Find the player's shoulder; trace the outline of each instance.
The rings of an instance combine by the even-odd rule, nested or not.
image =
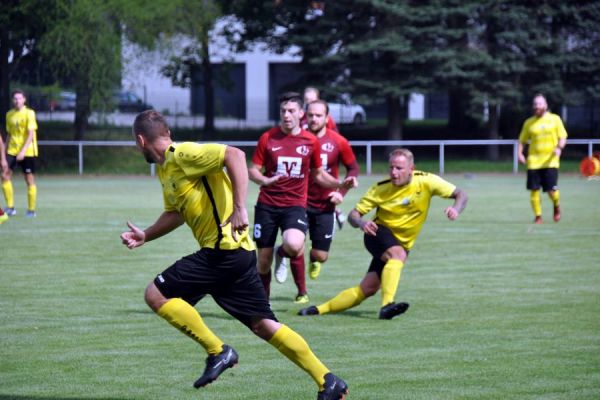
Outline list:
[[[269,138],[274,136],[284,134],[279,126],[275,126],[271,128],[270,128],[261,134],[261,139],[264,138]]]
[[[298,137],[306,139],[310,142],[317,145],[318,147],[319,143],[319,140],[316,135],[312,133],[307,130],[303,129],[302,128],[298,136]]]
[[[342,143],[343,144],[348,143],[348,141],[343,135],[336,131],[328,128],[326,130],[326,134],[334,141],[338,143]]]
[[[562,121],[561,117],[557,114],[549,112],[545,115],[547,115],[548,119],[550,119],[554,121]]]
[[[34,116],[35,118],[35,110],[26,106],[24,106],[23,111],[29,116]]]

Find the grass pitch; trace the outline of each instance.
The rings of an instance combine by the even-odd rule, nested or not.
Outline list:
[[[296,316],[294,283],[272,284],[272,305],[280,320],[303,334],[317,355],[351,386],[349,399],[600,399],[600,181],[587,181],[574,175],[561,174],[563,221],[552,223],[550,201],[543,197],[544,225],[534,226],[523,175],[451,175],[446,178],[462,187],[471,197],[467,209],[455,223],[445,219],[442,209],[451,202],[435,198],[427,222],[403,272],[397,300],[412,303],[408,313],[390,321],[378,321],[379,294],[346,313],[309,318]],[[309,377],[219,309],[209,297],[197,305],[209,326],[240,353],[240,364],[211,385],[198,391],[191,386],[203,369],[205,355],[196,344],[155,315],[143,303],[143,291],[147,283],[174,260],[198,248],[186,227],[132,252],[120,244],[119,236],[128,220],[147,227],[161,211],[160,185],[151,177],[50,177],[38,177],[39,207],[37,219],[24,218],[26,191],[19,175],[14,182],[19,215],[0,226],[0,400],[275,399],[314,400],[316,388]],[[359,282],[370,262],[359,231],[347,226],[336,234],[329,261],[317,281],[307,281],[312,303],[318,303]],[[360,188],[350,193],[343,208],[347,211],[378,177],[362,177]],[[257,187],[251,184],[249,211],[257,196]]]

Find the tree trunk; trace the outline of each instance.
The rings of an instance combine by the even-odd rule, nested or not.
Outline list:
[[[91,99],[89,91],[85,88],[79,85],[76,89],[76,95],[75,116],[74,125],[75,131],[74,140],[78,141],[83,140],[85,132],[88,127],[88,119],[91,113]]]
[[[403,109],[403,105],[401,102],[401,97],[399,96],[388,95],[386,99],[387,103],[388,115],[387,136],[388,140],[402,140],[402,124],[404,117]]]
[[[469,107],[469,98],[465,91],[458,89],[453,89],[449,91],[449,113],[448,126],[451,137],[465,139],[471,137],[477,125],[475,120],[468,115],[467,111]]]
[[[214,106],[214,97],[213,74],[212,65],[210,60],[208,36],[204,35],[202,39],[202,68],[204,88],[205,106],[205,117],[204,132],[209,135],[213,133],[215,129],[214,122],[215,107]]]
[[[499,126],[501,105],[497,104],[489,104],[489,110],[488,133],[488,139],[493,140],[499,139]],[[493,161],[498,161],[499,157],[499,145],[487,145],[487,156],[488,160]]]
[[[6,114],[10,107],[9,68],[10,70],[9,59],[9,36],[7,27],[3,26],[0,29],[0,127],[0,131],[3,131],[5,126],[5,120]]]
[[[402,140],[403,136],[403,122],[406,116],[407,111],[406,109],[407,105],[406,96],[401,97],[401,96],[388,95],[386,99],[388,112],[387,139],[390,140]],[[385,146],[383,155],[387,161],[387,156],[395,149],[399,147],[398,145]]]

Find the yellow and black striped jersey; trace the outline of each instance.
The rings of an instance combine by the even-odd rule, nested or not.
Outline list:
[[[529,142],[527,161],[527,169],[559,168],[560,160],[558,156],[554,153],[554,149],[557,147],[559,139],[568,137],[561,119],[558,115],[548,112],[546,112],[542,117],[533,116],[529,118],[524,122],[519,138],[520,143],[525,144]]]
[[[10,137],[7,146],[7,154],[17,156],[23,147],[27,140],[30,130],[34,130],[32,141],[30,145],[25,152],[26,157],[38,157],[37,131],[38,127],[34,110],[33,110],[25,106],[20,110],[12,109],[7,112],[6,117],[6,129],[9,136]]]
[[[374,222],[385,226],[391,230],[396,238],[405,249],[409,250],[413,245],[426,219],[432,196],[438,196],[449,199],[457,187],[436,175],[420,171],[414,171],[410,182],[403,186],[394,186],[389,179],[374,184],[354,207],[363,216],[372,210],[376,210]]]
[[[224,171],[225,145],[219,144],[199,144],[191,142],[179,143],[172,143],[165,153],[165,162],[157,167],[157,173],[162,186],[165,211],[178,211],[192,231],[201,248],[216,248],[226,250],[241,248],[248,250],[255,250],[254,244],[248,235],[248,228],[241,234],[237,234],[237,242],[233,240],[231,232],[231,223],[221,228],[220,224],[228,218],[233,212],[233,205],[232,186],[229,178]]]

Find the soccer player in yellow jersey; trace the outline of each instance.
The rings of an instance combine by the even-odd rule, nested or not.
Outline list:
[[[1,133],[0,136],[0,174],[8,168],[7,160],[6,159],[4,142]],[[7,221],[9,217],[8,216],[0,206],[0,224],[1,224]]]
[[[353,227],[361,229],[364,233],[364,243],[372,258],[368,271],[358,286],[347,289],[328,301],[318,306],[310,306],[299,311],[298,315],[319,315],[344,311],[360,304],[368,297],[373,296],[381,287],[382,291],[382,299],[379,319],[390,319],[405,312],[410,305],[404,302],[396,303],[395,297],[402,269],[409,253],[427,217],[431,198],[435,196],[454,199],[454,204],[444,210],[447,217],[452,221],[456,219],[466,206],[468,198],[465,192],[436,175],[414,170],[414,161],[412,153],[406,149],[396,149],[389,156],[389,179],[377,183],[371,187],[349,214],[348,221]],[[372,210],[376,210],[374,220],[365,220],[361,218]]]
[[[158,315],[202,346],[208,355],[204,372],[194,383],[194,387],[200,388],[217,379],[221,373],[238,363],[238,353],[209,329],[194,305],[208,294],[227,312],[282,353],[311,376],[319,387],[318,400],[344,399],[348,389],[344,381],[332,374],[314,354],[304,339],[289,327],[278,322],[270,307],[264,288],[257,273],[255,247],[248,233],[248,217],[246,207],[248,176],[245,154],[237,148],[218,144],[173,143],[165,118],[155,110],[141,112],[135,119],[133,131],[138,148],[148,162],[155,163],[163,191],[164,211],[152,225],[143,230],[128,221],[129,230],[121,234],[123,244],[132,249],[163,236],[186,222],[200,245],[200,250],[177,261],[150,282],[145,292],[145,301]]]
[[[556,223],[561,219],[560,200],[560,193],[558,187],[558,172],[560,161],[560,157],[567,141],[567,133],[560,117],[548,111],[547,99],[541,94],[537,94],[533,100],[533,116],[527,119],[524,123],[519,137],[518,156],[520,162],[527,165],[527,189],[531,191],[530,198],[532,208],[535,216],[534,223],[542,224],[542,211],[540,189],[547,192],[554,205],[553,218]],[[527,159],[525,158],[523,149],[529,142]]]
[[[24,92],[20,90],[15,90],[12,94],[13,108],[6,113],[6,129],[8,134],[7,145],[7,158],[8,168],[3,169],[2,180],[2,188],[6,203],[6,213],[10,216],[16,215],[16,211],[14,205],[14,195],[12,181],[12,172],[18,164],[21,166],[28,189],[28,209],[25,216],[32,217],[36,217],[36,211],[37,189],[34,178],[35,170],[35,161],[38,155],[37,134],[37,128],[38,128],[34,111],[26,106],[26,98]]]

